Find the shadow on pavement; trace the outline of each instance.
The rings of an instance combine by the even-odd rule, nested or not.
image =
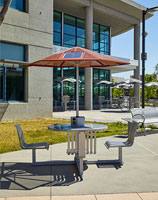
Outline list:
[[[30,190],[35,189],[40,187],[61,186],[67,186],[81,181],[82,180],[79,175],[77,168],[75,165],[60,165],[51,166],[53,165],[41,166],[34,166],[30,163],[18,163],[2,162],[4,163],[0,163],[0,190]]]
[[[147,136],[147,135],[158,134],[158,129],[157,130],[149,130],[145,132],[145,134],[144,134],[144,132],[138,132],[136,133],[135,137],[139,137],[139,136]],[[115,138],[123,138],[126,139],[128,137],[128,135],[117,135],[117,136],[114,136]],[[145,134],[147,134],[145,135]]]
[[[130,111],[128,110],[104,110],[100,112],[107,113],[130,113]]]

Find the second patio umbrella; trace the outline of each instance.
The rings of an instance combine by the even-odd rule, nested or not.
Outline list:
[[[78,87],[79,81],[79,67],[100,67],[113,66],[129,64],[129,63],[119,59],[112,57],[113,56],[103,55],[86,49],[79,47],[75,47],[65,51],[42,59],[32,63],[27,66],[32,66],[51,67],[75,67],[76,69],[76,117],[80,116],[79,115],[79,85]]]

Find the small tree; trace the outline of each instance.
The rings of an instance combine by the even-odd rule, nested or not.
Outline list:
[[[9,7],[12,0],[5,0],[4,3],[4,4],[0,12],[0,25],[3,23],[4,19]]]
[[[158,74],[158,63],[155,67],[155,73]]]

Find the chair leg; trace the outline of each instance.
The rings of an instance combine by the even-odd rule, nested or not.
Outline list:
[[[36,149],[32,149],[32,163],[35,164],[36,162]]]
[[[118,156],[119,161],[121,165],[123,164],[122,157],[122,147],[119,147],[118,152],[119,155]]]

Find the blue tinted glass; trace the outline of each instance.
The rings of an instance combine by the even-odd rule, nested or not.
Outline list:
[[[78,19],[77,17],[77,37],[80,37],[85,38],[85,21],[81,19]]]
[[[16,4],[16,0],[12,0],[11,3],[10,7],[16,9],[17,8]]]
[[[75,45],[75,36],[72,36],[64,34],[64,44],[73,45]]]
[[[57,32],[61,32],[61,23],[59,22],[54,21],[54,28],[53,26],[54,29],[53,30]]]
[[[64,58],[81,58],[82,54],[82,52],[67,52],[69,53],[65,53]]]
[[[77,38],[77,46],[84,47],[85,47],[85,39],[83,38]]]
[[[10,6],[10,7],[21,11],[25,11],[25,0],[12,0]],[[0,5],[4,4],[4,0],[0,0]]]
[[[57,32],[61,32],[62,22],[62,16],[60,12],[58,12],[54,11],[54,29],[53,30]]]
[[[94,41],[93,42],[93,49],[99,49],[99,43]]]
[[[70,25],[64,24],[64,34],[68,34],[76,36],[74,35],[76,35],[75,32],[75,27]]]
[[[104,26],[100,25],[100,33],[105,35],[109,36],[109,27]]]
[[[21,45],[12,44],[8,43],[5,43],[1,42],[0,45],[0,59],[5,59],[14,60],[21,61],[25,61],[25,46]]]
[[[3,5],[4,4],[4,0],[0,0],[0,5]]]
[[[93,40],[98,41],[99,41],[99,34],[93,33]]]
[[[105,47],[105,43],[100,43],[100,50],[104,51]]]
[[[100,42],[109,43],[109,37],[105,35],[101,34],[100,35]]]
[[[64,32],[65,34],[76,35],[76,30],[75,32],[76,28],[75,29],[76,22],[76,18],[68,15],[64,15]]]
[[[64,44],[63,46],[66,47],[71,48],[76,46],[74,45]]]
[[[26,9],[23,7],[25,7],[24,4],[24,0],[16,0],[16,5],[18,10],[23,11]]]
[[[85,38],[85,29],[79,28],[77,28],[77,37],[80,37]]]
[[[61,33],[56,32],[55,31],[53,36],[55,36],[53,38],[54,42],[57,42],[61,44]]]

